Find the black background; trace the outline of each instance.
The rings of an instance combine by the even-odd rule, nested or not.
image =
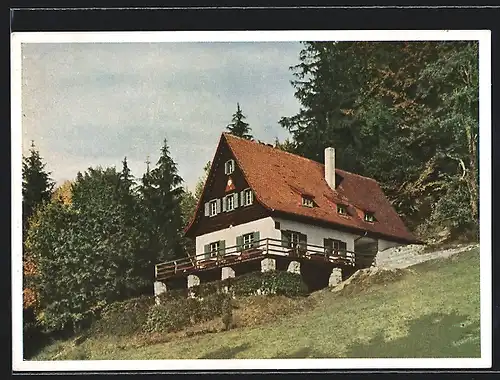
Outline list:
[[[494,148],[499,139],[495,129],[498,119],[498,76],[496,72],[500,62],[499,58],[500,8],[493,6],[479,6],[470,1],[459,5],[441,0],[439,8],[430,2],[431,7],[426,7],[422,3],[418,6],[396,6],[388,2],[369,3],[356,1],[349,2],[349,6],[326,4],[315,7],[290,4],[286,7],[275,2],[272,8],[255,1],[249,6],[240,5],[236,8],[228,8],[227,4],[221,3],[209,5],[200,3],[182,4],[169,4],[167,8],[143,9],[91,8],[94,4],[87,4],[78,9],[61,8],[70,2],[48,2],[17,3],[9,8],[10,32],[61,31],[118,31],[235,30],[394,30],[397,39],[397,29],[412,30],[441,30],[445,29],[476,30],[491,30],[492,54],[492,156],[493,196],[496,188],[498,153]],[[488,370],[481,369],[463,370],[391,370],[365,371],[361,370],[343,371],[302,371],[270,372],[265,376],[301,377],[306,379],[325,378],[346,378],[393,379],[405,377],[419,377],[441,379],[461,379],[500,378],[499,342],[500,334],[499,260],[495,256],[493,248],[493,367]],[[263,372],[242,371],[235,373],[218,372],[206,374],[170,373],[170,376],[194,377],[200,375],[213,378],[244,377],[261,377]],[[2,188],[8,191],[2,199],[10,199],[10,165],[3,172]],[[3,289],[10,289],[10,255],[4,254],[6,274],[3,278],[8,283]],[[11,352],[11,336],[10,323],[2,323],[3,328],[10,327],[3,335],[5,343],[10,342],[6,352]],[[5,163],[10,162],[10,149],[6,146],[2,151]],[[6,135],[1,141],[9,143],[10,139],[10,128],[2,128]],[[5,75],[8,84],[3,88],[10,94],[10,68]],[[3,363],[9,363],[7,375],[11,374],[11,356],[4,356]],[[120,7],[144,7],[149,5],[128,4],[122,1]],[[96,376],[113,376],[121,377],[128,374],[102,373]],[[10,215],[6,206],[2,215],[10,224]],[[138,378],[148,378],[155,374],[137,373]],[[493,222],[493,247],[495,247],[497,233]],[[10,321],[10,308],[4,308],[4,313]],[[492,215],[495,216],[495,202],[492,196]],[[10,57],[10,47],[6,47],[5,54]],[[6,299],[10,306],[10,296]]]

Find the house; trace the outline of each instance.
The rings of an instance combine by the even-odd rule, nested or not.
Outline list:
[[[407,229],[375,180],[335,168],[335,149],[326,147],[324,164],[277,149],[269,145],[243,139],[224,132],[221,137],[196,211],[185,232],[186,236],[196,240],[196,253],[185,260],[157,265],[156,276],[158,281],[168,282],[170,278],[184,279],[194,275],[197,281],[209,281],[256,270],[287,270],[300,272],[312,290],[349,276],[356,270],[374,264],[377,253],[391,247],[420,242]]]

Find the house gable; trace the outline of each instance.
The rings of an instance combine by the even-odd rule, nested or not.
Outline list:
[[[225,138],[221,137],[210,168],[205,185],[194,216],[190,224],[185,231],[185,236],[194,237],[215,231],[224,229],[266,217],[270,214],[267,209],[261,205],[247,181],[244,174],[239,165]],[[251,196],[251,204],[245,206],[245,197],[249,198],[244,192],[248,189],[252,190]],[[233,195],[235,199],[225,202],[227,196]],[[212,215],[211,208],[216,208],[216,215]]]

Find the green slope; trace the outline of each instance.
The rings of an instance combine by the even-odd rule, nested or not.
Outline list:
[[[67,352],[58,359],[117,359],[134,360],[157,359],[240,358],[324,358],[347,357],[363,358],[378,357],[418,357],[480,357],[479,320],[479,248],[445,259],[419,264],[400,280],[378,284],[358,292],[347,292],[336,294],[329,291],[322,291],[311,296],[317,300],[313,308],[261,326],[234,329],[229,331],[173,340],[163,343],[132,347],[125,341],[121,342],[90,338],[78,347],[69,349],[67,343],[59,343],[48,347],[34,359],[42,360],[50,358],[64,347]]]

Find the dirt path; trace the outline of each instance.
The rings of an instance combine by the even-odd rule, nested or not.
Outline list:
[[[418,245],[410,245],[402,247],[391,248],[381,252],[377,255],[376,264],[378,267],[391,269],[400,268],[405,268],[419,263],[438,258],[445,258],[453,255],[457,253],[473,249],[479,247],[478,242],[473,244],[468,244],[462,245],[452,248],[438,250],[431,252],[424,252],[425,247]]]

